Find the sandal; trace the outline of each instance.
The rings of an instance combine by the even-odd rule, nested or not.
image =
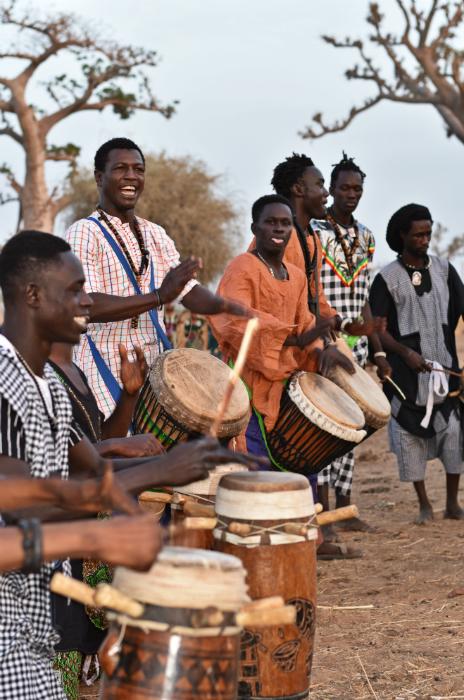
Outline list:
[[[362,558],[363,554],[362,550],[350,547],[343,543],[336,543],[324,542],[317,548],[317,559],[329,561],[332,560],[355,559]]]

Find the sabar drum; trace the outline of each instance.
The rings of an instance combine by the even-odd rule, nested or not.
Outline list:
[[[267,443],[274,465],[282,469],[307,475],[318,472],[337,458],[345,454],[366,437],[366,431],[362,429],[365,424],[365,418],[361,410],[348,394],[331,381],[315,373],[307,372],[298,372],[290,380],[283,394],[278,418],[273,429],[267,435]]]
[[[174,495],[171,504],[171,516],[173,525],[171,539],[171,544],[180,546],[207,549],[213,549],[213,538],[212,529],[203,528],[187,529],[182,529],[182,525],[186,522],[186,518],[215,518],[215,503],[217,488],[220,480],[224,475],[239,472],[249,471],[246,466],[235,463],[229,464],[219,465],[210,471],[206,479],[194,482],[180,488],[174,488]]]
[[[166,449],[197,435],[207,433],[214,419],[231,370],[224,362],[206,352],[190,348],[183,348],[165,352],[155,359],[137,403],[134,415],[135,433],[153,433]],[[241,433],[247,425],[249,417],[249,401],[247,392],[242,382],[237,382],[229,405],[218,431],[218,439],[234,438]]]
[[[217,548],[222,552],[239,557],[248,573],[247,580],[251,599],[279,595],[296,608],[296,624],[244,629],[242,636],[238,698],[242,700],[262,699],[289,700],[302,700],[308,698],[313,651],[316,615],[316,536],[314,503],[308,480],[301,475],[268,472],[225,475],[221,480],[216,494],[216,508],[218,523],[214,532]]]
[[[144,611],[140,619],[112,613],[112,629],[99,652],[105,674],[101,695],[102,700],[236,700],[240,641],[240,631],[235,621],[235,615],[249,599],[245,582],[245,571],[239,559],[216,552],[172,547],[168,547],[160,553],[157,561],[147,573],[140,573],[124,568],[116,568],[113,586],[126,595],[144,604]]]

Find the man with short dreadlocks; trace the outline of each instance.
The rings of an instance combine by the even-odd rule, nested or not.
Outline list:
[[[372,320],[368,299],[370,284],[370,269],[375,246],[374,236],[369,228],[355,219],[353,215],[362,196],[365,174],[352,158],[343,153],[341,161],[335,165],[331,174],[330,191],[333,202],[327,211],[325,219],[313,219],[310,226],[318,233],[322,246],[322,256],[321,279],[325,295],[329,303],[341,317],[340,327],[357,363],[364,367],[368,357],[368,339],[352,325],[363,319],[368,323]],[[337,508],[350,504],[355,454],[351,451],[328,466],[318,475],[319,498],[325,509],[329,507],[329,484],[334,488]],[[376,333],[370,337],[374,347],[374,360],[382,377],[391,372]],[[353,519],[344,524],[347,529],[366,530],[370,527],[358,519]]]

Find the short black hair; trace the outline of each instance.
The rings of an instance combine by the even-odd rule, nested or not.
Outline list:
[[[113,138],[100,146],[95,155],[94,160],[94,167],[96,171],[103,172],[106,166],[109,153],[113,150],[119,149],[132,150],[137,150],[141,155],[143,163],[145,164],[145,157],[140,147],[131,140],[126,138]]]
[[[390,248],[396,252],[401,253],[403,249],[403,242],[401,234],[407,234],[410,230],[411,226],[414,221],[430,220],[433,223],[432,215],[429,209],[423,205],[411,203],[402,207],[393,214],[387,226],[386,240]]]
[[[265,195],[256,200],[252,206],[252,220],[255,224],[259,219],[264,209],[267,205],[274,204],[283,204],[289,207],[293,220],[294,214],[293,209],[290,201],[286,198],[280,195],[276,194],[269,195]]]
[[[346,153],[342,150],[342,159],[337,163],[333,165],[333,169],[331,175],[330,183],[330,187],[333,187],[335,185],[338,175],[342,172],[357,172],[361,177],[363,183],[367,175],[361,170],[361,168],[354,162],[354,158],[348,157]]]
[[[314,163],[312,159],[304,154],[298,154],[294,152],[293,154],[275,167],[271,183],[276,193],[284,197],[291,198],[291,187],[301,179],[306,169],[310,167],[314,167]]]
[[[55,235],[34,230],[24,230],[10,238],[1,251],[0,256],[0,285],[5,303],[13,301],[18,287],[18,282],[26,282],[31,275],[38,274],[47,266],[51,264],[56,264],[58,256],[62,253],[68,252],[72,249],[65,240]]]

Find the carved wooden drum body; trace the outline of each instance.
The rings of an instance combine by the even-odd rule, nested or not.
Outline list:
[[[238,697],[242,700],[264,699],[269,700],[302,700],[308,697],[314,643],[316,602],[316,559],[315,544],[316,536],[314,504],[308,480],[301,475],[269,472],[243,473],[223,477],[217,490],[216,505],[218,523],[214,532],[217,548],[222,552],[232,554],[240,558],[248,573],[247,579],[250,595],[253,600],[261,597],[279,595],[296,608],[296,624],[257,628],[247,628],[242,632],[239,688]],[[240,530],[240,526],[249,531],[247,535],[233,534]]]
[[[307,475],[318,472],[337,458],[345,454],[365,438],[366,433],[363,429],[365,422],[363,413],[350,396],[330,380],[311,372],[298,372],[290,380],[282,397],[279,415],[275,427],[267,434],[267,444],[275,464],[282,469]]]
[[[135,433],[153,433],[166,449],[197,435],[207,433],[214,419],[219,402],[223,395],[231,369],[223,362],[209,353],[191,348],[183,348],[165,352],[155,359],[137,403],[134,415]],[[249,399],[244,385],[238,381],[218,433],[219,438],[232,438],[240,434],[247,424],[249,417]]]
[[[121,568],[116,569],[113,585],[122,592],[146,605],[141,619],[113,613],[113,628],[99,653],[105,673],[101,695],[101,700],[235,700],[237,691],[240,633],[235,621],[235,614],[249,599],[246,592],[245,572],[240,561],[233,557],[214,552],[176,547],[166,547],[150,571],[144,574]]]

